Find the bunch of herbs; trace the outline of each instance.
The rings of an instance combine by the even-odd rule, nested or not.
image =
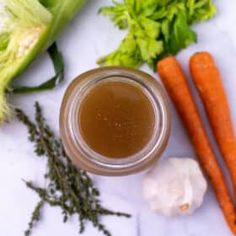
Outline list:
[[[35,151],[36,155],[40,157],[44,155],[47,159],[47,173],[44,175],[47,180],[47,187],[40,187],[29,181],[25,181],[27,187],[37,193],[40,199],[33,212],[28,228],[25,232],[25,236],[29,236],[37,222],[40,220],[42,208],[46,203],[53,207],[58,207],[62,209],[63,221],[66,222],[70,217],[75,215],[78,219],[80,231],[78,232],[83,233],[85,229],[85,223],[88,221],[92,223],[98,230],[104,233],[104,235],[110,236],[111,234],[101,222],[101,216],[108,215],[130,217],[129,214],[119,212],[115,212],[103,207],[99,199],[99,191],[95,186],[90,176],[85,171],[75,168],[65,151],[61,140],[57,138],[52,130],[46,123],[39,103],[35,103],[35,122],[32,122],[22,110],[16,108],[16,114],[18,119],[25,124],[29,132],[29,140],[34,143]]]

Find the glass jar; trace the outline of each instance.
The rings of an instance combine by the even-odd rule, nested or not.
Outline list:
[[[103,67],[86,72],[77,77],[69,86],[65,93],[60,112],[60,130],[61,136],[66,152],[74,164],[79,168],[99,175],[112,176],[119,176],[132,174],[143,170],[149,167],[157,161],[165,149],[167,144],[170,132],[170,117],[166,92],[160,83],[151,76],[141,71],[133,69],[129,69],[121,67]],[[78,116],[80,107],[86,93],[93,87],[107,80],[127,82],[139,87],[147,96],[150,100],[155,114],[155,123],[152,135],[147,144],[141,151],[125,158],[112,158],[104,156],[93,150],[86,143],[81,134],[80,128],[78,124]]]

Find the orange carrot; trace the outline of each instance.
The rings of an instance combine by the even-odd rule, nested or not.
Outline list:
[[[222,82],[220,73],[212,57],[208,52],[203,52],[194,54],[190,61],[190,69],[192,76],[194,82],[197,88],[207,113],[209,121],[211,125],[212,129],[220,150],[230,173],[234,188],[236,194],[236,142],[233,124],[231,119],[230,110],[227,99]]]
[[[167,57],[158,63],[157,69],[162,80],[182,119],[199,159],[200,164],[205,171],[209,178],[213,187],[220,206],[222,210],[226,220],[234,235],[236,235],[236,217],[233,204],[226,185],[222,172],[217,162],[214,154],[201,121],[200,116],[195,103],[191,94],[190,90],[183,72],[180,65],[174,57]]]

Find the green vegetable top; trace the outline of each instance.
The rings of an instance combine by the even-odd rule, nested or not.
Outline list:
[[[129,31],[127,35],[123,40],[117,50],[106,56],[99,59],[97,64],[104,65],[118,65],[132,67],[137,67],[146,62],[149,66],[153,67],[156,61],[163,56],[169,54],[176,54],[180,49],[185,48],[197,40],[196,33],[189,27],[194,23],[207,20],[217,12],[211,0],[147,0],[143,1],[139,0],[125,0],[122,4],[114,0],[114,6],[100,8],[100,12],[104,15],[109,16],[116,26],[117,26],[121,29],[128,29]]]
[[[53,42],[58,34],[63,28],[75,15],[81,7],[87,0],[0,0],[0,78],[0,123],[5,120],[9,112],[9,108],[6,102],[5,92],[10,86],[11,80],[24,71],[27,67],[39,53],[48,48]]]

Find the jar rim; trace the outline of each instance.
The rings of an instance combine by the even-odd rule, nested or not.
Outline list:
[[[159,137],[161,134],[161,128],[163,120],[162,114],[160,108],[158,101],[154,97],[154,96],[146,84],[142,84],[134,78],[129,77],[119,76],[110,75],[102,78],[95,78],[92,80],[86,81],[76,93],[72,102],[71,108],[69,112],[70,131],[73,138],[79,151],[83,152],[85,157],[90,161],[94,162],[96,165],[100,165],[104,167],[112,168],[116,168],[131,167],[141,162],[147,158],[158,143]],[[138,152],[132,155],[125,157],[121,158],[117,158],[107,157],[93,150],[84,140],[81,134],[81,131],[78,125],[78,116],[80,107],[83,99],[89,91],[91,89],[102,83],[109,81],[117,81],[127,83],[134,83],[139,86],[142,91],[148,98],[152,106],[154,112],[155,118],[155,124],[153,132],[151,137],[148,143]]]
[[[156,155],[160,154],[162,147],[167,141],[169,133],[169,113],[166,102],[166,96],[157,80],[145,73],[137,70],[127,69],[116,67],[106,67],[106,68],[91,70],[86,79],[77,83],[71,92],[67,103],[67,124],[70,138],[74,143],[74,151],[80,154],[81,161],[86,165],[86,163],[100,169],[106,170],[109,172],[116,172],[139,168],[139,166],[151,161],[151,159],[156,159]],[[114,79],[115,78],[120,79],[127,83],[136,83],[148,97],[152,104],[155,116],[155,129],[150,140],[149,141],[142,150],[128,157],[122,158],[112,158],[106,157],[92,150],[86,143],[81,135],[76,117],[78,116],[78,110],[80,106],[82,98],[91,86],[95,86],[102,81]],[[148,76],[152,80],[145,79]],[[153,82],[157,88],[153,88]],[[81,75],[77,79],[81,78]]]

